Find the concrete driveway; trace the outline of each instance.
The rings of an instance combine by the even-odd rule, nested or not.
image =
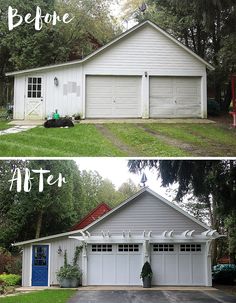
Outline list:
[[[71,299],[68,303],[236,303],[236,296],[229,296],[222,292],[217,290],[196,291],[184,290],[151,290],[153,291],[145,290],[87,290],[89,291],[84,290],[82,291],[78,291],[77,295]]]

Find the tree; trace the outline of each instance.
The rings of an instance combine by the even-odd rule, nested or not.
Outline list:
[[[137,10],[136,18],[140,23],[144,19],[149,19],[155,22],[170,33],[177,39],[203,58],[213,64],[215,71],[209,73],[209,78],[208,85],[215,88],[215,97],[217,101],[221,102],[221,92],[226,89],[229,91],[229,86],[224,84],[229,81],[229,74],[235,71],[235,45],[236,33],[235,29],[236,25],[236,4],[234,0],[228,0],[224,1],[218,0],[196,0],[192,1],[184,0],[148,0],[148,10],[143,14]],[[228,92],[227,97],[221,104],[222,110],[227,110],[231,101]],[[125,5],[137,3],[134,0],[127,0]]]
[[[36,2],[29,0],[24,1],[14,0],[0,0],[0,86],[6,87],[7,80],[4,74],[8,71],[27,69],[78,59],[80,59],[104,44],[120,31],[118,26],[109,14],[109,1],[95,0],[86,0],[82,1],[70,0],[66,1],[62,0],[40,0]],[[45,23],[40,31],[36,31],[34,27],[34,23],[28,24],[22,24],[11,31],[8,30],[7,13],[9,5],[18,9],[19,14],[25,16],[28,12],[35,16],[36,6],[39,6],[42,10],[42,14],[51,13],[55,10],[61,16],[66,13],[75,16],[71,23],[67,24],[61,22],[54,26]],[[4,94],[0,95],[0,104],[5,102],[4,98],[6,94],[4,90]]]
[[[178,187],[176,195],[176,200],[183,203],[184,206],[187,202],[182,199],[189,195],[194,196],[197,200],[193,205],[189,204],[186,206],[191,207],[200,207],[202,211],[207,211],[208,217],[212,228],[224,233],[228,229],[229,242],[233,243],[230,248],[231,253],[235,256],[236,255],[235,236],[235,221],[236,207],[235,203],[236,199],[236,161],[224,160],[164,160],[160,161],[156,160],[131,160],[128,162],[129,170],[134,173],[137,173],[141,171],[146,167],[156,170],[159,177],[161,177],[163,186],[166,187],[176,183]],[[216,262],[217,257],[217,246],[215,246],[214,257],[214,262]]]
[[[45,236],[54,233],[65,231],[74,223],[76,215],[76,209],[78,206],[78,202],[75,203],[76,198],[79,194],[80,188],[75,181],[77,179],[78,169],[76,165],[73,161],[34,160],[32,161],[1,161],[1,176],[0,210],[1,216],[0,227],[0,240],[1,246],[9,246],[12,240],[22,240],[41,236]],[[44,186],[44,192],[38,193],[38,186],[32,186],[31,192],[16,192],[16,190],[9,191],[9,181],[12,177],[13,171],[16,167],[20,168],[23,173],[24,168],[35,169],[41,168],[50,170],[50,174],[57,176],[61,171],[68,182],[60,188],[55,185],[51,186]],[[38,176],[34,176],[33,184],[38,184]]]

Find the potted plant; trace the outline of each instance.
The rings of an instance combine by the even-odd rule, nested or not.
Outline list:
[[[78,258],[82,247],[76,247],[75,253],[73,261],[73,264],[68,264],[67,259],[67,252],[65,249],[64,258],[64,264],[57,273],[57,279],[59,283],[61,288],[77,288],[79,285],[81,281],[82,273],[80,269],[77,264]]]
[[[151,283],[153,274],[150,263],[146,261],[143,266],[142,269],[140,276],[141,279],[142,277],[143,284],[143,288],[151,288]]]

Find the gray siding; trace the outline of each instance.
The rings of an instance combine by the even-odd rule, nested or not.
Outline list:
[[[197,232],[202,232],[206,229],[192,220],[157,198],[150,194],[145,192],[132,201],[128,203],[96,225],[88,229],[93,235],[100,234],[103,229],[104,232],[108,231],[112,234],[120,234],[124,231],[129,231],[129,230],[135,234],[139,234],[144,231],[152,231],[154,235],[159,235],[166,230],[169,231],[173,229],[176,233],[180,233],[186,230],[194,230]]]

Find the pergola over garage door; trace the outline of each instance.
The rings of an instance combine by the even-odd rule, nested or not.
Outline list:
[[[86,118],[136,118],[141,117],[141,77],[135,76],[86,76]]]
[[[140,244],[89,244],[88,247],[88,285],[141,285],[140,274],[142,267],[142,257],[141,253],[142,247]]]
[[[150,77],[150,118],[170,118],[177,117],[175,118],[188,117],[201,117],[201,77]]]
[[[180,244],[168,243],[155,243],[151,245],[151,264],[153,272],[153,285],[204,285],[205,281],[205,270],[204,272],[205,264],[204,260],[205,248],[205,244],[187,243]]]

